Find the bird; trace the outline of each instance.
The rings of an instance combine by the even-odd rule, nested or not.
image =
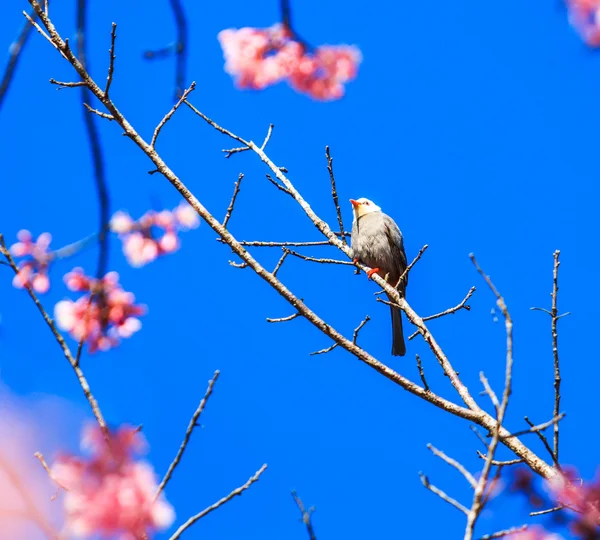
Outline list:
[[[351,237],[351,245],[354,261],[361,263],[371,268],[367,273],[369,280],[374,273],[387,280],[393,286],[397,288],[401,296],[405,296],[408,279],[406,274],[399,283],[407,266],[407,261],[402,234],[398,226],[393,219],[384,213],[378,205],[366,198],[350,199],[353,209],[354,216]],[[401,309],[390,306],[392,319],[392,356],[403,356],[407,353],[403,334]]]

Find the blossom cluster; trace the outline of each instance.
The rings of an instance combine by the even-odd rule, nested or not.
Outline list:
[[[316,48],[312,53],[307,46],[297,40],[285,25],[277,24],[267,28],[257,28],[225,29],[217,35],[226,59],[225,70],[234,77],[239,88],[262,89],[286,79],[296,91],[309,95],[316,100],[333,100],[341,98],[344,94],[344,84],[356,77],[358,66],[361,61],[360,51],[354,46],[330,46],[326,45]]]
[[[178,231],[191,229],[199,226],[199,220],[197,212],[185,201],[172,211],[164,210],[159,212],[149,211],[137,220],[133,220],[128,213],[121,211],[115,213],[110,222],[110,229],[121,237],[124,253],[129,263],[135,267],[140,267],[151,262],[160,256],[176,251],[179,247]]]
[[[66,515],[66,532],[77,537],[116,537],[122,540],[137,540],[148,537],[152,532],[170,527],[175,517],[173,509],[166,501],[162,494],[156,499],[158,487],[153,469],[148,462],[133,458],[145,448],[145,442],[138,430],[129,426],[122,426],[118,430],[104,434],[96,424],[85,427],[82,436],[82,447],[90,452],[90,457],[80,457],[69,454],[60,455],[51,468],[51,476],[64,491],[64,507]]]
[[[52,239],[50,233],[41,233],[35,242],[31,234],[28,230],[22,230],[17,233],[18,241],[10,247],[10,252],[14,257],[26,259],[19,264],[19,271],[15,276],[13,280],[13,285],[17,288],[32,287],[37,293],[46,293],[50,287],[50,282],[48,274],[48,269],[51,258],[49,247]]]
[[[75,301],[69,299],[58,302],[54,311],[57,324],[61,329],[68,332],[76,341],[83,341],[87,343],[89,352],[94,352],[98,350],[107,350],[117,345],[121,338],[129,337],[141,328],[141,322],[138,317],[145,313],[145,307],[134,304],[135,298],[132,293],[124,291],[119,284],[119,275],[115,272],[109,272],[101,279],[97,279],[86,276],[81,268],[75,268],[72,272],[65,274],[65,283],[70,290],[87,293]]]
[[[567,4],[569,15],[570,24],[575,28],[587,45],[591,47],[600,47],[600,0],[567,0]]]

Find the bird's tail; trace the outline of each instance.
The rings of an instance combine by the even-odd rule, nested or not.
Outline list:
[[[393,340],[392,347],[392,356],[404,356],[406,353],[406,347],[403,334],[402,318],[401,314],[401,310],[397,308],[391,307],[392,323]]]

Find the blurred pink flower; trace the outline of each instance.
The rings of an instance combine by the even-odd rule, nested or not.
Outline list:
[[[70,290],[88,293],[75,301],[64,300],[57,303],[54,312],[57,324],[61,329],[67,331],[76,340],[86,342],[91,353],[99,349],[104,351],[116,346],[122,338],[128,338],[141,328],[141,322],[137,317],[145,313],[145,307],[134,304],[135,298],[132,293],[124,291],[118,283],[119,277],[116,272],[110,272],[99,280],[85,276],[81,268],[76,268],[71,272],[65,275],[65,282]]]
[[[158,530],[164,529],[171,525],[175,517],[173,509],[167,502],[162,494],[154,501],[158,486],[153,469],[147,461],[134,461],[134,456],[145,449],[145,441],[137,429],[123,425],[106,439],[98,426],[93,425],[85,428],[82,434],[82,448],[90,451],[91,457],[84,458],[66,454],[58,458],[51,468],[53,478],[64,487],[64,504],[67,532],[79,537],[100,536],[116,536],[123,540],[139,540]]]
[[[187,202],[183,202],[172,211],[166,210],[159,212],[149,211],[136,221],[131,218],[127,213],[120,211],[113,215],[110,225],[112,231],[119,234],[122,241],[124,253],[129,263],[135,267],[140,267],[151,262],[162,255],[176,251],[179,247],[178,232],[188,230],[199,226],[199,219],[197,214]],[[162,229],[162,233],[157,233],[157,229]]]
[[[554,534],[548,532],[540,526],[535,525],[523,531],[506,536],[507,540],[563,540],[560,535]]]
[[[572,26],[575,28],[587,45],[591,47],[600,47],[600,0],[567,0],[567,5],[569,13],[569,20]]]
[[[307,94],[316,100],[331,100],[341,98],[344,94],[343,84],[356,77],[358,66],[361,61],[360,51],[354,46],[322,46],[316,49],[314,53],[307,51],[306,46],[297,41],[284,25],[277,24],[271,27],[262,29],[246,27],[238,30],[230,29],[221,31],[218,36],[226,60],[225,71],[233,76],[239,88],[260,89],[287,79],[295,90]]]
[[[599,532],[598,525],[600,521],[600,474],[597,473],[596,478],[593,482],[587,483],[577,477],[577,471],[573,468],[563,468],[562,472],[556,475],[547,482],[548,489],[557,503],[570,507],[578,512],[571,524],[571,528],[574,534],[581,535],[582,538],[597,538]]]
[[[46,293],[50,287],[50,283],[48,275],[48,267],[52,257],[48,249],[51,242],[51,237],[50,233],[41,233],[35,242],[30,232],[26,230],[22,230],[17,233],[17,237],[19,241],[10,247],[10,251],[13,256],[18,258],[27,257],[27,259],[19,264],[19,271],[13,279],[13,285],[17,288],[32,287],[37,293]]]

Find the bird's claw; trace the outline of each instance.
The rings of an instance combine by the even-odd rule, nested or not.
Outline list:
[[[372,275],[379,272],[381,270],[378,268],[373,268],[367,271],[367,275],[369,280],[372,279]]]

